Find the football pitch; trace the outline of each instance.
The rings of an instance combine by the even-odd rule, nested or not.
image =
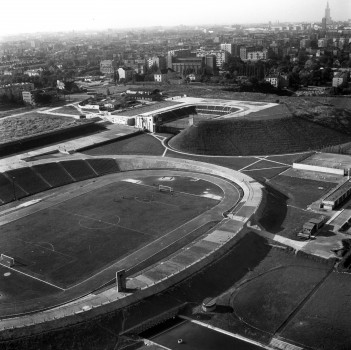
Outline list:
[[[172,176],[150,176],[148,171],[142,176],[122,175],[115,181],[86,192],[14,220],[1,226],[0,241],[1,252],[15,259],[15,264],[10,267],[0,266],[0,302],[10,302],[20,299],[25,300],[51,294],[73,288],[100,273],[114,264],[134,255],[134,265],[156,252],[151,250],[146,254],[138,256],[138,252],[160,240],[159,246],[166,248],[169,242],[162,243],[165,236],[175,236],[177,240],[184,235],[196,230],[211,220],[221,220],[223,200],[225,196],[221,186],[206,180],[189,176],[177,176],[175,171],[167,171]],[[239,192],[234,192],[226,204],[236,202],[240,197]],[[173,192],[159,190],[159,185],[171,186]],[[24,286],[19,291],[18,285]],[[104,283],[109,280],[100,279]],[[220,184],[225,181],[218,179]]]

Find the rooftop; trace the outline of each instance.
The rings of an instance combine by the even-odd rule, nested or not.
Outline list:
[[[316,153],[300,162],[303,164],[311,165],[315,166],[331,168],[338,169],[347,169],[351,168],[351,156],[347,155],[336,154],[324,153]]]
[[[333,202],[339,199],[344,193],[350,189],[351,189],[351,182],[349,181],[348,181],[338,188],[328,196],[324,199],[324,202]]]

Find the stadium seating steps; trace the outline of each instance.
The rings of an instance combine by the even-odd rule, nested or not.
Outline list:
[[[70,160],[68,161],[62,161],[61,164],[64,168],[75,180],[76,181],[80,181],[95,177],[98,176],[85,160]]]
[[[57,187],[65,185],[74,182],[74,180],[67,172],[60,163],[49,163],[45,164],[41,164],[33,166],[32,168],[39,174],[53,187]]]
[[[29,167],[25,168],[21,168],[7,171],[5,173],[10,179],[13,178],[15,179],[15,183],[19,186],[26,192],[30,195],[44,191],[52,187],[46,182]]]
[[[96,159],[88,159],[86,160],[98,175],[102,175],[119,172],[120,170],[117,163],[114,159],[108,158],[100,158]]]
[[[247,155],[256,155],[279,154],[299,152],[303,151],[320,149],[327,146],[350,142],[350,137],[332,129],[295,117],[285,117],[281,119],[253,120],[239,118],[235,119],[218,120],[204,121],[195,126],[190,127],[171,139],[169,143],[171,147],[181,151],[206,155],[224,155],[228,156]]]
[[[0,173],[0,206],[18,199],[53,188],[62,186],[76,181],[80,181],[107,174],[119,172],[120,170],[116,161],[111,158],[93,158],[85,160],[73,160],[54,163],[39,164],[29,167],[10,170],[4,173]]]
[[[13,201],[15,196],[18,198],[22,198],[29,195],[15,184],[17,183],[13,184],[12,181],[4,174],[0,173],[0,196],[1,204],[5,204],[10,202]]]

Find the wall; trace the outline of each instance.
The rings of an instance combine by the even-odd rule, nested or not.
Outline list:
[[[344,169],[340,169],[324,167],[316,166],[307,164],[297,163],[293,163],[293,168],[296,169],[311,171],[327,173],[331,174],[340,175],[344,176]]]

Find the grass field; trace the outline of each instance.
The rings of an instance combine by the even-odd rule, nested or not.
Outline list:
[[[72,118],[68,117],[63,117],[46,114],[41,114],[36,112],[32,112],[19,116],[15,117],[11,117],[0,119],[0,130],[1,138],[0,143],[3,143],[46,132],[65,128],[85,123],[85,120],[76,120]]]
[[[274,178],[270,183],[272,185],[276,188],[281,190],[288,195],[290,199],[288,203],[294,206],[304,209],[313,202],[317,200],[337,185],[336,183],[319,181],[281,175]]]
[[[162,146],[161,142],[152,136],[147,134],[143,134],[135,136],[126,139],[110,143],[87,150],[82,153],[90,155],[113,155],[118,154],[151,155],[162,155],[164,151],[164,147]]]
[[[333,272],[326,280],[318,290],[291,321],[287,326],[281,335],[286,338],[305,345],[313,347],[315,349],[325,349],[346,350],[351,348],[350,315],[351,311],[350,294],[350,285],[351,279],[349,274],[341,274]]]
[[[200,179],[176,177],[156,177],[148,176],[136,183],[129,180],[116,182],[19,219],[1,227],[0,244],[3,253],[16,259],[15,269],[21,272],[48,282],[60,288],[65,288],[85,279],[105,267],[162,236],[174,230],[216,205],[223,194],[221,189],[215,185]],[[18,282],[17,274],[13,273],[7,280],[6,291],[0,286],[0,294],[6,295],[6,302],[12,301],[11,294],[17,295],[16,289],[24,276],[23,274]],[[53,291],[44,284],[41,291],[40,286],[34,283],[33,292],[22,296],[25,298],[42,293],[46,294]],[[159,192],[154,182],[172,186],[175,190],[174,194]],[[217,199],[209,198],[205,193],[212,193]],[[154,219],[157,212],[157,220]]]
[[[270,271],[242,286],[232,299],[232,307],[234,308],[236,316],[240,318],[245,322],[252,326],[269,333],[274,333],[281,325],[290,314],[303,300],[315,286],[327,273],[326,269],[316,267],[312,268],[306,264],[300,266],[296,265],[290,266],[279,267]]]
[[[74,115],[78,115],[82,114],[76,108],[72,106],[63,106],[62,108],[56,109],[51,112],[56,113],[58,113]]]

